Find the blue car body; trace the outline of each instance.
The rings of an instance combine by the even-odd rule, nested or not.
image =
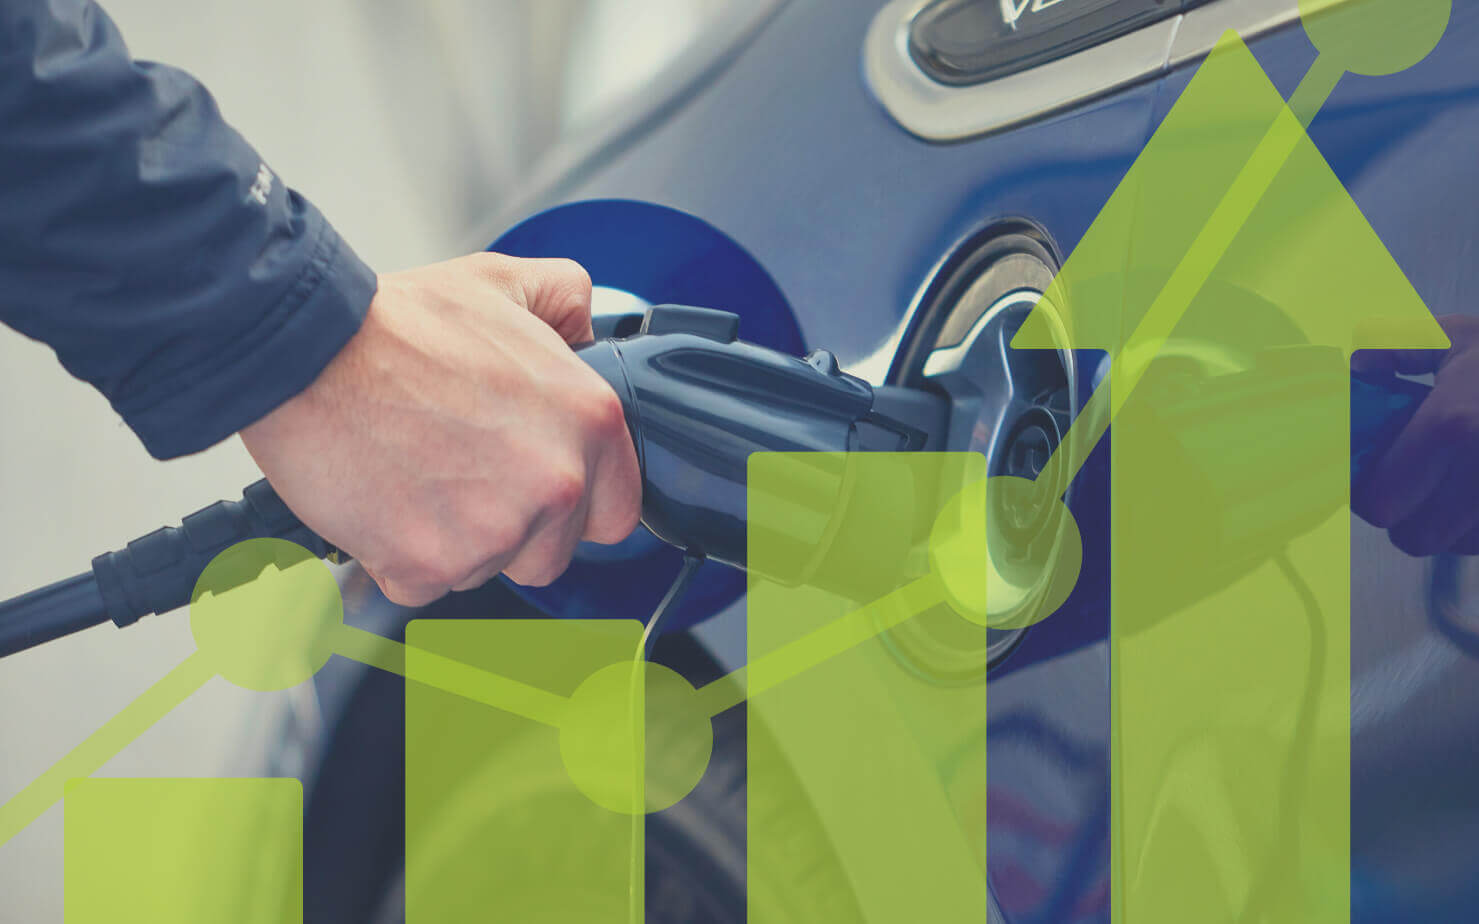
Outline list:
[[[968,242],[1003,220],[1029,222],[1062,258],[1071,253],[1192,76],[1198,61],[1187,61],[1056,112],[962,140],[928,141],[905,129],[872,93],[859,65],[869,30],[880,11],[877,0],[790,0],[775,7],[721,62],[626,130],[610,135],[496,220],[498,249],[518,254],[573,256],[588,265],[596,282],[656,301],[708,304],[741,313],[743,337],[791,351],[824,347],[849,367],[888,372],[879,359],[906,331],[921,295]],[[1356,526],[1353,551],[1352,897],[1355,921],[1461,921],[1479,917],[1479,878],[1471,870],[1479,850],[1479,664],[1458,654],[1424,617],[1430,567],[1402,557],[1379,532]],[[1038,626],[990,677],[991,884],[1004,921],[1109,921],[1109,612],[1103,551],[1107,525],[1107,458],[1101,447],[1078,481],[1075,508],[1090,550],[1088,568],[1068,605]],[[1479,304],[1479,66],[1479,5],[1458,0],[1443,42],[1424,63],[1391,77],[1346,77],[1309,129],[1314,141],[1434,314],[1474,312]],[[586,548],[569,575],[528,597],[555,616],[646,618],[678,566],[676,554],[642,533],[615,549]],[[1252,53],[1287,98],[1316,54],[1296,19],[1250,38]],[[695,625],[742,600],[743,576],[713,564],[678,620]],[[743,633],[699,632],[720,663],[743,663]]]

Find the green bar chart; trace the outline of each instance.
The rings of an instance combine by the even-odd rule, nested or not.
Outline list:
[[[293,779],[83,779],[68,784],[65,799],[65,921],[70,924],[297,924],[302,921],[302,786]]]

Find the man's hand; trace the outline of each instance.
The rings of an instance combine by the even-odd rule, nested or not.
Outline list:
[[[617,543],[635,528],[640,513],[641,485],[635,454],[616,394],[566,344],[591,340],[589,276],[574,262],[476,254],[448,262],[381,277],[362,329],[309,388],[242,432],[242,441],[283,500],[309,527],[359,561],[395,603],[424,606],[450,590],[472,589],[502,572],[521,584],[545,585],[564,572],[579,539]]]
[[[1394,545],[1411,555],[1423,556],[1449,552],[1479,555],[1479,318],[1451,315],[1438,319],[1453,344],[1449,350],[1421,350],[1361,351],[1353,364],[1360,371],[1392,371],[1409,375],[1436,373],[1434,390],[1391,446],[1361,481],[1353,497],[1353,509],[1371,524],[1388,529]]]

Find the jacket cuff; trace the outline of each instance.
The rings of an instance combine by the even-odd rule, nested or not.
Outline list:
[[[364,264],[326,221],[319,217],[320,231],[312,259],[281,304],[269,316],[278,321],[275,328],[255,340],[252,350],[228,358],[203,379],[196,379],[143,408],[115,407],[152,456],[163,461],[201,451],[244,429],[305,389],[359,330],[377,287],[376,274]]]

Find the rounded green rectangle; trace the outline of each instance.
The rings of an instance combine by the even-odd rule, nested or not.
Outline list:
[[[296,779],[80,779],[68,783],[65,799],[65,922],[72,924],[296,924],[302,921],[302,785]]]

